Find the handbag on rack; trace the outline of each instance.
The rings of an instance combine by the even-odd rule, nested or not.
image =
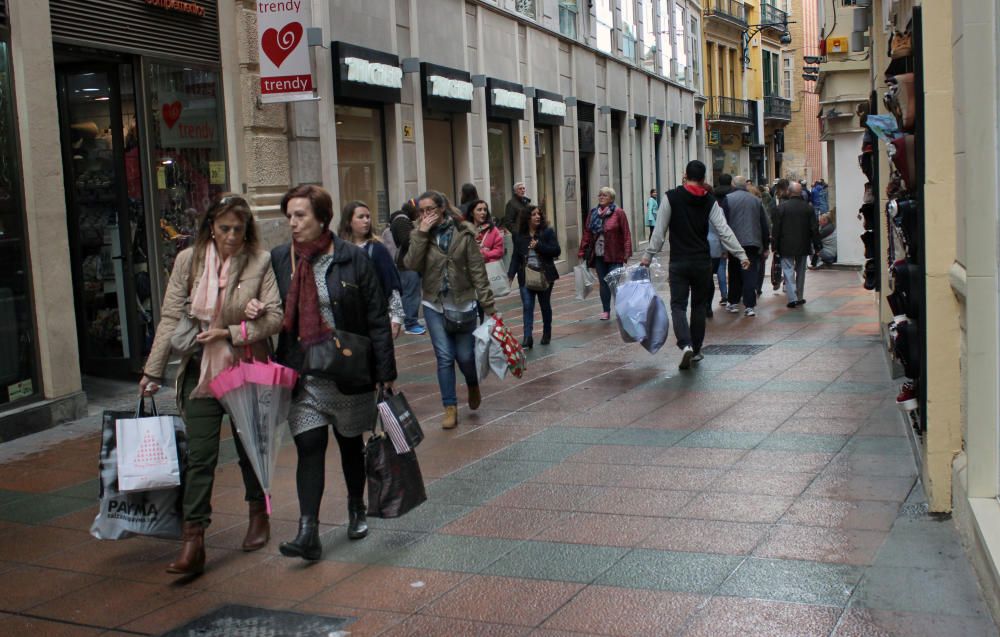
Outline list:
[[[890,41],[890,59],[899,59],[911,56],[913,52],[912,47],[912,32],[907,32],[903,33],[895,32]]]

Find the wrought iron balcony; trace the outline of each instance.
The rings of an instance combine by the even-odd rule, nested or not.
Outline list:
[[[766,25],[786,25],[788,20],[788,14],[784,11],[764,0],[761,4],[760,8],[761,12],[760,19],[761,24]],[[787,27],[773,26],[765,27],[770,28],[782,33],[786,30]]]
[[[740,27],[746,27],[748,24],[748,10],[745,4],[739,0],[705,0],[704,5],[704,12],[706,17],[711,18],[717,18]]]
[[[736,98],[715,96],[711,96],[707,98],[706,109],[706,116],[709,121],[717,121],[734,122],[744,124],[753,124],[753,111],[750,101]]]
[[[764,120],[779,120],[790,121],[791,117],[791,100],[776,96],[765,96],[764,101]]]

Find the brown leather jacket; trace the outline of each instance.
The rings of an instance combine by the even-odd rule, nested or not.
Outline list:
[[[263,250],[244,250],[232,258],[229,281],[222,310],[221,320],[228,328],[237,359],[244,355],[242,346],[250,343],[254,358],[266,361],[270,349],[267,339],[279,332],[283,318],[282,305],[269,253]],[[178,253],[167,287],[161,309],[161,317],[151,349],[144,368],[144,375],[162,381],[171,353],[170,340],[194,286],[198,285],[204,266],[203,258],[195,260],[196,271],[192,271],[193,247]],[[247,320],[244,313],[247,303],[255,298],[266,304],[265,312],[255,320]],[[183,381],[183,372],[190,357],[185,357],[181,362],[178,384]],[[241,329],[241,321],[246,321],[248,337],[244,341]]]

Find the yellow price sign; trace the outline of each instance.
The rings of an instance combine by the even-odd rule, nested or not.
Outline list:
[[[210,183],[214,185],[222,185],[226,183],[226,161],[210,161]]]
[[[165,167],[157,167],[156,173],[157,189],[162,190],[168,189],[167,188],[166,171]]]

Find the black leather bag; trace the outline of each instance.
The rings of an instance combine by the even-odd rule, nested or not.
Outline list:
[[[344,331],[339,329],[328,339],[305,348],[300,374],[311,375],[350,385],[367,384],[371,382],[372,372],[373,345],[368,337]]]
[[[368,499],[368,516],[382,518],[395,518],[403,515],[426,501],[427,495],[415,451],[397,455],[390,437],[383,431],[369,438],[365,446],[365,464],[367,477]]]
[[[461,334],[470,333],[474,331],[478,325],[478,313],[475,308],[468,310],[456,310],[444,308],[444,325],[446,332],[453,334]]]

